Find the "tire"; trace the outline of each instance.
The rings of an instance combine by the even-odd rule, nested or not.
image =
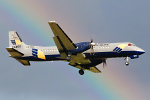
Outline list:
[[[84,71],[83,70],[79,70],[79,74],[82,75],[84,74]]]

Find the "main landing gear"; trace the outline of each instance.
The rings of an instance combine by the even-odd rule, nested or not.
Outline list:
[[[125,63],[127,67],[129,64],[129,57],[124,58],[126,59],[126,62]]]
[[[80,69],[79,72],[80,75],[83,75],[84,73],[83,69]]]
[[[70,61],[71,59],[71,55],[69,55],[66,57],[67,61]]]

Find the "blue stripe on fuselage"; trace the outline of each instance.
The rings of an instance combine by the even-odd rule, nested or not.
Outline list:
[[[92,58],[90,57],[95,58],[107,58],[120,57],[125,57],[135,55],[139,55],[141,54],[137,51],[123,51],[119,53],[117,52],[95,52],[94,55],[92,55],[89,53],[85,53],[85,56],[88,58]]]
[[[19,59],[33,61],[49,61],[56,60],[60,60],[59,57],[61,57],[60,54],[55,54],[57,55],[45,55],[46,59],[46,60],[41,59],[37,57],[34,56],[36,55],[24,57],[17,58]]]
[[[94,53],[96,54],[92,55],[89,53],[84,53],[87,59],[88,58],[106,58],[121,57],[125,57],[135,55],[140,55],[141,53],[142,52],[134,51],[123,51],[119,53],[112,51],[114,52],[96,52]],[[58,58],[62,57],[59,55],[61,54],[56,54],[54,55],[45,55],[46,59],[46,62],[47,61],[58,60],[63,60]],[[39,59],[40,58],[36,58],[33,56],[27,56],[29,57],[24,57],[20,58],[20,59],[32,61],[45,61],[45,60]]]

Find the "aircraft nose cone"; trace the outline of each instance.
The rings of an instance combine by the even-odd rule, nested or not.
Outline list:
[[[142,49],[138,49],[140,50],[137,50],[138,54],[140,55],[145,53],[146,52]]]

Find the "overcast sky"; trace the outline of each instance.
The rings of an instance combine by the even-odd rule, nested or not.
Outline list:
[[[150,73],[149,75],[150,66],[149,68],[150,62],[150,38],[150,0],[92,0],[94,1],[86,0],[20,0],[0,0],[0,31],[1,29],[0,46],[0,100],[142,100],[150,100],[150,95],[149,97],[150,89]],[[117,59],[116,58],[107,60],[107,66],[103,70],[102,64],[97,66],[102,72],[101,74],[96,74],[86,71],[84,75],[80,76],[77,69],[70,66],[65,62],[31,62],[31,67],[26,67],[22,65],[14,59],[10,58],[8,53],[5,48],[8,47],[8,31],[17,31],[21,37],[23,41],[27,44],[45,46],[54,46],[55,44],[52,38],[53,34],[48,24],[48,21],[55,21],[57,22],[72,40],[75,43],[83,41],[90,41],[92,37],[95,42],[103,43],[116,42],[130,42],[134,43],[138,46],[146,51],[146,53],[140,56],[140,58],[132,60],[129,60],[130,64],[128,68],[125,65],[125,61],[123,58]]]

